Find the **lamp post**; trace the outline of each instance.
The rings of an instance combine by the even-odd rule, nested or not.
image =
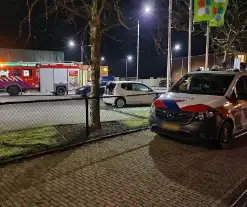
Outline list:
[[[126,57],[126,82],[128,78],[128,62],[132,61],[133,57],[130,55]]]
[[[137,82],[139,78],[139,64],[140,48],[140,22],[138,19],[137,32],[137,64],[136,77]],[[146,5],[144,9],[144,14],[150,14],[152,10],[152,7],[150,5]]]
[[[172,49],[171,44],[172,38],[171,40],[172,30],[172,0],[169,0],[168,18],[168,44],[167,53],[168,51],[167,58],[167,91],[169,91],[171,75],[171,57]]]

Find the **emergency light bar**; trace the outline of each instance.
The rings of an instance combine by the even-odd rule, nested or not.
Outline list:
[[[34,63],[27,63],[13,62],[4,62],[6,63],[2,63],[1,62],[0,67],[9,66],[36,66],[36,64]]]

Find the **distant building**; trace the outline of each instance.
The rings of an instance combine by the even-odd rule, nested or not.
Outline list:
[[[14,49],[0,48],[0,62],[16,62],[20,61],[27,62],[63,62],[64,60],[64,52],[56,51],[52,51],[36,50],[16,49]]]
[[[177,81],[184,75],[188,72],[188,57],[184,57],[182,58],[177,58],[173,59],[172,64],[172,71],[171,69],[172,75],[172,82],[176,82]],[[205,60],[205,55],[200,55],[202,56],[193,56],[191,59],[191,63],[192,67],[191,68],[192,72],[195,71],[200,68],[201,70],[205,70]],[[226,68],[231,69],[233,68],[234,62],[234,58],[239,58],[241,62],[246,62],[247,60],[247,52],[240,52],[236,55],[228,55],[226,59]],[[222,66],[223,54],[219,55],[220,54],[210,54],[209,57],[208,65],[208,69],[206,69],[207,70],[211,69],[214,65]]]

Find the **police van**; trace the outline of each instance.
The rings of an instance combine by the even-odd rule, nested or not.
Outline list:
[[[227,149],[232,138],[237,138],[246,134],[247,132],[247,73],[240,72],[216,71],[209,71],[207,72],[195,72],[189,73],[183,77],[167,92],[154,101],[151,107],[151,114],[149,120],[150,129],[158,134],[167,135],[173,137],[213,140],[217,143],[217,147],[221,149]]]

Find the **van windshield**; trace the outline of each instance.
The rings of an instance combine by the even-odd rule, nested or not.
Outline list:
[[[188,74],[186,75],[182,78],[172,87],[170,91],[173,92],[183,93],[196,94],[214,95],[219,96],[224,96],[233,80],[235,76],[234,74],[216,74],[208,73],[210,74],[203,73],[199,73],[197,74]]]

